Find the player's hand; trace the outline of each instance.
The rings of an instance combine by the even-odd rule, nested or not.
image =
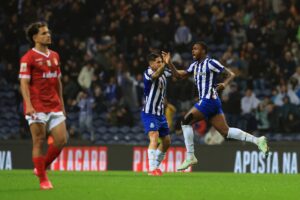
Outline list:
[[[223,83],[218,83],[216,89],[217,91],[221,91],[225,89],[226,85]]]
[[[25,114],[29,116],[34,116],[34,115],[36,112],[32,105],[26,105],[26,113]]]
[[[163,61],[167,64],[169,64],[171,60],[171,56],[169,52],[166,52],[162,51],[162,53]]]

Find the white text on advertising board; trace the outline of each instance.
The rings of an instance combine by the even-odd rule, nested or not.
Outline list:
[[[264,159],[263,153],[255,151],[237,151],[235,156],[234,171],[236,173],[275,173],[293,174],[298,173],[298,157],[297,152],[287,152],[279,153],[275,151],[270,153],[267,159]]]

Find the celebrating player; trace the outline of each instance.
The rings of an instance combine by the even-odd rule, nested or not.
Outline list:
[[[145,134],[149,135],[150,143],[148,149],[149,171],[148,175],[161,176],[162,174],[161,170],[158,168],[165,156],[166,152],[170,145],[171,140],[170,140],[168,123],[164,114],[164,98],[166,94],[167,77],[171,76],[170,70],[166,68],[161,55],[155,53],[151,53],[148,57],[148,61],[149,65],[148,69],[144,73],[144,97],[145,103],[142,112],[142,119],[144,126],[145,130]],[[158,144],[159,137],[161,140],[160,144]]]
[[[187,70],[177,70],[170,60],[170,53],[163,52],[166,62],[169,66],[174,76],[180,78],[185,78],[192,74],[199,92],[199,102],[195,104],[193,108],[186,114],[182,122],[182,128],[185,141],[185,145],[187,150],[187,156],[185,160],[176,170],[185,170],[190,166],[198,163],[198,161],[194,154],[194,144],[193,140],[194,136],[193,129],[191,125],[196,122],[205,119],[209,120],[213,127],[218,131],[226,138],[231,138],[256,144],[261,151],[267,156],[269,150],[266,137],[263,136],[258,138],[237,128],[233,128],[228,126],[221,106],[221,102],[216,91],[223,90],[234,77],[234,73],[214,59],[207,57],[207,45],[203,42],[198,42],[193,45],[192,51],[192,55],[195,62],[192,63]],[[216,76],[223,71],[225,71],[227,78],[223,83],[216,84]]]
[[[65,122],[66,117],[65,116],[64,104],[62,96],[62,86],[60,78],[61,77],[60,60],[58,53],[49,49],[48,47],[51,43],[51,35],[46,23],[41,22],[37,22],[30,25],[27,30],[27,36],[29,40],[34,46],[21,58],[20,65],[20,70],[19,74],[21,90],[24,102],[24,114],[29,124],[33,143],[32,156],[34,167],[34,173],[39,178],[40,184],[40,189],[45,190],[52,189],[53,187],[46,174],[46,169],[60,153],[67,140],[67,132]],[[46,134],[50,134],[54,142],[49,144],[47,152],[45,156],[42,150],[42,147],[46,140]]]

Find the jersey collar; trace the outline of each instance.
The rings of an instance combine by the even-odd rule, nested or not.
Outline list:
[[[49,49],[48,51],[48,54],[46,54],[34,48],[32,48],[33,51],[48,58],[49,57],[51,53]]]

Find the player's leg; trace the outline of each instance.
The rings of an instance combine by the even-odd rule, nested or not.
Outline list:
[[[161,138],[161,142],[158,147],[156,151],[156,164],[155,164],[157,168],[158,168],[161,163],[164,159],[167,151],[170,146],[171,142],[171,140],[170,135],[166,135],[168,136],[159,137]]]
[[[40,184],[40,188],[43,189],[52,189],[53,187],[51,183],[48,179],[46,174],[45,165],[45,157],[44,157],[42,148],[46,140],[46,125],[43,123],[33,123],[31,124],[30,125],[30,129],[33,143],[32,158],[35,170],[35,175],[39,178]]]
[[[198,121],[205,119],[205,115],[201,112],[202,107],[196,107],[200,104],[196,104],[185,116],[182,122],[182,129],[184,137],[184,140],[187,151],[186,158],[184,162],[176,169],[179,170],[184,170],[188,168],[188,167],[197,163],[198,162],[194,154],[194,134],[192,126],[192,124]]]
[[[48,127],[50,135],[51,135],[53,139],[53,143],[48,144],[48,148],[45,160],[45,168],[47,168],[59,155],[62,149],[67,142],[68,137],[67,132],[65,121],[65,117],[62,115],[53,115],[55,116],[51,116]]]
[[[187,151],[187,159],[192,159],[190,158],[194,157],[194,134],[192,126],[192,124],[205,118],[203,114],[195,107],[193,107],[185,116],[182,122],[182,127],[185,143],[185,144]]]
[[[210,119],[211,124],[215,127],[217,131],[221,133],[221,136],[222,134],[224,138],[230,138],[242,141],[250,142],[257,145],[258,147],[265,155],[266,157],[268,154],[268,147],[266,138],[263,136],[258,138],[248,133],[241,130],[241,129],[230,127],[227,124],[225,117],[223,113],[221,113],[214,116]]]
[[[148,148],[148,154],[149,170],[150,172],[154,171],[157,168],[155,163],[156,157],[156,151],[158,144],[159,132],[157,131],[149,131],[148,134],[150,142]]]

